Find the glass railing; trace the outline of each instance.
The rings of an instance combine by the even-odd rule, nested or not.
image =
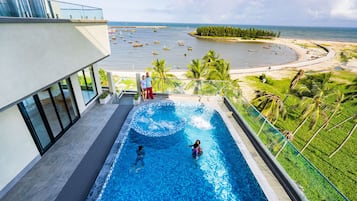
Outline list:
[[[0,1],[0,16],[7,17],[35,18],[46,18],[69,19],[94,20],[103,20],[103,12],[101,8],[99,8],[77,4],[69,3],[61,1],[54,1],[41,0],[33,1],[21,0],[16,1]]]
[[[242,97],[237,98],[227,97],[244,120],[255,133],[260,141],[264,144],[266,148],[276,159],[286,172],[297,185],[307,198],[309,200],[348,200],[317,168],[299,152],[299,150],[274,126],[261,115],[258,110]]]
[[[92,20],[102,20],[103,18],[103,12],[101,8],[92,7],[83,5],[70,3],[59,1],[51,1],[51,6],[54,14],[54,18],[65,19],[71,19]]]
[[[116,93],[129,92],[137,92],[137,85],[136,78],[134,77],[118,77],[114,85]]]
[[[274,126],[268,121],[243,97],[239,95],[240,91],[233,88],[231,83],[226,81],[211,81],[203,80],[181,79],[165,79],[153,78],[153,89],[155,93],[176,94],[181,94],[203,96],[215,96],[217,95],[226,96],[233,105],[237,113],[242,117],[244,121],[250,128],[265,147],[277,161],[304,194],[308,200],[348,200],[314,165],[301,154],[293,144],[289,142],[285,136]],[[137,91],[137,82],[134,77],[130,78],[126,77],[118,80],[115,85],[117,92],[126,91]]]
[[[153,77],[153,93],[171,94],[194,95],[206,96],[227,95],[233,96],[240,93],[240,91],[233,89],[231,83],[226,81],[217,81],[203,80],[181,79],[162,79]],[[137,92],[138,88],[137,87],[137,82],[135,77],[119,77],[115,83],[115,89],[118,94],[124,91],[133,91]]]

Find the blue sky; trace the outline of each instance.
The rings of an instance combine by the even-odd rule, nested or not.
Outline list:
[[[357,27],[357,0],[134,0],[124,1],[102,0],[67,0],[67,2],[77,3],[102,8],[104,11],[104,17],[111,21],[127,21],[150,22],[172,22],[195,23],[243,24],[254,25],[273,25],[296,26],[320,26]]]

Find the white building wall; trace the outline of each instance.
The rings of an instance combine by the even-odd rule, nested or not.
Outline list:
[[[0,53],[1,57],[0,64],[0,72],[2,79],[0,79],[0,94],[7,94],[0,97],[0,110],[5,107],[69,75],[97,61],[102,59],[110,54],[110,48],[107,30],[107,25],[105,21],[94,23],[95,22],[86,23],[82,22],[74,23],[1,23],[0,39],[1,43],[0,48]]]
[[[29,131],[17,106],[14,106],[4,111],[0,112],[0,176],[0,194],[4,187],[16,177],[27,166],[37,157],[39,157],[39,153],[37,149],[33,139]]]
[[[93,71],[96,83],[97,89],[99,96],[102,92],[102,89],[100,77],[99,73],[99,69],[100,69],[98,65],[99,64],[94,64],[93,67]]]
[[[82,113],[85,109],[86,108],[83,97],[79,81],[78,80],[78,75],[76,74],[74,74],[70,76],[70,78],[72,85],[73,91],[76,99],[79,112]]]

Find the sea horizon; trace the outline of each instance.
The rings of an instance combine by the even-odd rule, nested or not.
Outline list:
[[[257,25],[235,24],[226,24],[204,23],[192,23],[170,22],[145,22],[123,21],[108,21],[108,26],[156,26],[179,27],[183,27],[196,28],[200,26],[228,26],[244,28],[253,28],[270,30],[275,32],[279,32],[281,33],[280,37],[283,38],[309,39],[319,40],[323,40],[341,42],[357,42],[357,27],[348,27],[316,26],[311,26],[279,25]]]

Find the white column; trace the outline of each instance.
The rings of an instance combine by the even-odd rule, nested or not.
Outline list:
[[[115,93],[115,87],[113,79],[112,72],[107,72],[107,76],[108,82],[109,92],[111,93]]]
[[[140,96],[141,94],[141,88],[140,77],[140,73],[136,73],[136,79],[137,87],[137,91],[139,94]]]

